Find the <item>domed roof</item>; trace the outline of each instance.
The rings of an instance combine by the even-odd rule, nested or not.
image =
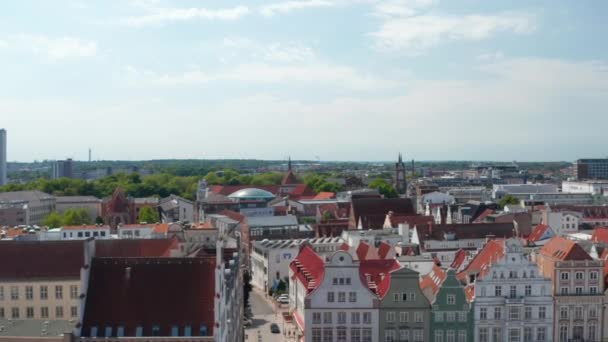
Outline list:
[[[228,196],[230,198],[237,198],[242,199],[249,198],[272,199],[276,196],[269,192],[261,189],[255,188],[246,188],[237,191],[233,193]]]

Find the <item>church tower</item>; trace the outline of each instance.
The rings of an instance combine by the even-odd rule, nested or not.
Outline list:
[[[397,192],[401,195],[405,195],[407,190],[406,173],[406,168],[402,158],[402,154],[399,152],[398,161],[395,165],[395,188]]]

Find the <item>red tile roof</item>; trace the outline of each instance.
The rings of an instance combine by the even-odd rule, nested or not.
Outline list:
[[[123,239],[105,240],[95,240],[96,251],[95,252],[95,256],[104,258],[111,257],[115,258],[134,257],[166,257],[170,256],[171,250],[177,250],[179,246],[177,239]]]
[[[477,275],[476,279],[483,278],[488,272],[490,266],[500,260],[504,255],[504,240],[490,240],[477,254],[469,263],[464,270],[457,274],[457,278],[462,281],[467,279],[468,275],[473,274]]]
[[[98,333],[103,336],[105,327],[112,327],[114,334],[118,326],[124,327],[124,336],[135,336],[137,327],[142,326],[144,336],[152,336],[152,328],[157,325],[160,330],[160,336],[171,336],[172,326],[178,326],[182,333],[186,325],[191,327],[192,336],[199,336],[201,324],[206,327],[208,335],[213,335],[214,328],[215,286],[215,258],[167,258],[157,259],[135,258],[113,258],[111,259],[94,259],[92,267],[83,321],[83,336],[90,336],[91,327],[97,327]]]
[[[457,271],[460,270],[469,255],[469,251],[463,249],[459,249],[455,254],[454,260],[450,266],[450,268],[451,268]]]
[[[284,185],[298,184],[298,181],[295,175],[292,170],[288,170],[288,171],[283,178],[281,184]]]
[[[591,241],[595,242],[599,242],[608,243],[608,227],[599,227],[594,230],[594,231],[591,238]]]
[[[304,243],[295,259],[290,263],[290,267],[294,274],[294,278],[298,279],[306,288],[308,293],[310,293],[320,285],[324,276],[325,264],[324,260],[318,255],[308,243]]]
[[[81,269],[84,265],[84,247],[86,242],[81,240],[75,241],[0,241],[0,279],[8,280],[51,279],[64,278],[79,279]]]
[[[333,192],[320,192],[313,197],[313,200],[324,200],[331,199],[335,198],[335,193]]]
[[[475,296],[475,289],[474,284],[469,284],[471,285],[467,285],[464,290],[465,290],[465,295],[469,303],[472,302]]]
[[[296,199],[300,197],[313,197],[317,194],[314,191],[305,184],[297,184],[288,194],[290,198]]]
[[[588,253],[579,245],[573,241],[560,236],[556,236],[551,239],[539,250],[540,254],[541,254],[554,260],[558,260],[562,261],[569,260],[592,260]]]
[[[360,241],[358,246],[356,250],[356,253],[359,260],[374,259],[378,259],[378,254],[376,248],[373,246],[364,241]]]
[[[400,263],[395,259],[388,259],[386,260],[361,260],[359,266],[359,272],[361,280],[371,291],[375,293],[382,299],[390,288],[390,272],[401,268]]]
[[[389,254],[393,248],[390,244],[385,241],[382,241],[378,247],[378,251],[377,251],[379,259],[386,259]]]
[[[447,273],[440,267],[436,265],[433,265],[433,269],[426,275],[421,279],[420,286],[421,290],[428,289],[432,291],[433,296],[435,296],[439,290],[443,282],[447,277]]]
[[[216,228],[209,222],[203,222],[205,223],[201,223],[193,224],[190,229],[197,230],[212,230]]]
[[[480,223],[484,221],[485,219],[486,218],[494,213],[494,210],[492,209],[487,209],[481,213],[474,221],[476,223]]]
[[[544,224],[539,224],[533,229],[532,233],[528,236],[527,241],[530,242],[536,242],[540,240],[548,229],[549,229],[549,226]]]

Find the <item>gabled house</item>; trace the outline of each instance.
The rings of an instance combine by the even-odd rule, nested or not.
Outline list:
[[[538,224],[533,230],[531,234],[526,238],[528,245],[533,246],[542,246],[548,241],[556,235],[553,229],[548,225],[542,224]]]
[[[536,256],[536,261],[543,275],[552,280],[552,294],[555,302],[554,321],[554,340],[559,342],[574,340],[578,341],[587,340],[594,341],[599,339],[603,334],[604,327],[603,323],[604,315],[603,309],[605,284],[603,276],[604,272],[604,260],[593,260],[587,252],[575,242],[559,236],[553,238],[540,248]]]
[[[430,341],[429,336],[431,317],[431,308],[428,300],[424,295],[420,288],[419,279],[419,273],[410,269],[404,267],[393,271],[385,275],[381,282],[378,292],[380,300],[380,312],[379,341],[410,341],[417,342]]]
[[[459,282],[453,269],[449,269],[441,275],[440,272],[434,272],[426,277],[421,284],[426,281],[430,283],[430,288],[437,288],[431,300],[432,313],[431,314],[430,336],[429,341],[441,342],[448,341],[470,342],[474,341],[474,328],[473,305],[468,299],[465,292],[465,287]]]

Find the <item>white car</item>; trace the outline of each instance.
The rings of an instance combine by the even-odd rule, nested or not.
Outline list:
[[[287,296],[280,296],[277,300],[278,303],[283,304],[289,304],[289,297]]]

